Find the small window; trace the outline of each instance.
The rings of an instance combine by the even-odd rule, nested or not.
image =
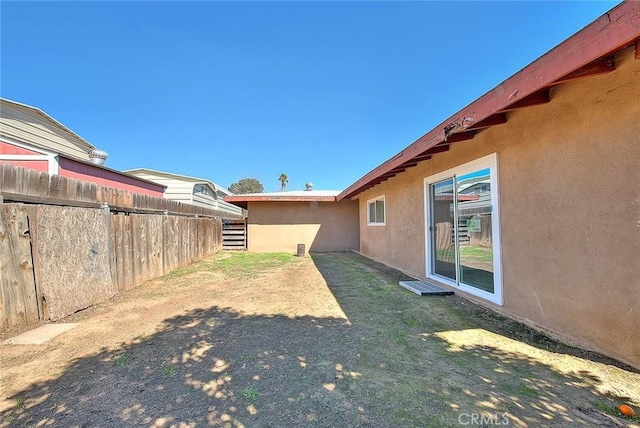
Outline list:
[[[378,198],[368,201],[368,225],[385,225],[385,197],[383,196]]]

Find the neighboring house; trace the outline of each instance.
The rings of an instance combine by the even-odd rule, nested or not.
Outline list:
[[[359,204],[359,252],[420,279],[436,282],[466,297],[590,349],[594,349],[640,368],[640,342],[637,338],[640,317],[640,2],[624,2],[440,124],[340,193],[333,206],[354,200]],[[288,213],[291,222],[309,215],[310,205],[298,205],[299,213]],[[251,224],[255,205],[247,198]],[[283,228],[276,217],[272,228]],[[337,218],[328,228],[343,223]]]
[[[0,97],[0,161],[27,168],[90,182],[150,196],[163,197],[164,187],[155,183],[129,176],[121,172],[104,166],[107,154],[94,146],[53,118],[37,108],[6,99]]]
[[[242,215],[242,209],[235,205],[224,201],[223,198],[232,194],[228,191],[210,180],[143,168],[124,171],[129,175],[157,183],[166,187],[164,197],[168,199],[212,209],[220,210],[226,212],[235,216]]]

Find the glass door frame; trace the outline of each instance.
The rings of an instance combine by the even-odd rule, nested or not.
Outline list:
[[[498,180],[498,157],[497,152],[475,160],[438,173],[425,178],[423,191],[424,201],[425,227],[425,253],[426,277],[433,280],[451,286],[499,305],[503,305],[501,257],[500,218],[500,212]],[[460,282],[458,272],[455,281],[435,273],[433,246],[432,215],[433,209],[431,200],[432,198],[430,186],[431,185],[449,178],[453,178],[487,168],[490,170],[490,184],[491,188],[493,259],[494,287],[494,293],[488,292]],[[456,272],[458,271],[459,255],[457,237],[456,240]],[[457,209],[454,209],[454,217],[457,218]],[[456,180],[454,178],[454,190]]]

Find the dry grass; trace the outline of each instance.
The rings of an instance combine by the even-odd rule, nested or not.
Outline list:
[[[2,426],[52,425],[57,426],[125,426],[138,424],[150,426],[458,426],[475,414],[496,422],[508,421],[509,426],[636,426],[636,421],[614,414],[620,402],[640,406],[640,374],[602,356],[570,347],[458,297],[421,298],[398,286],[403,274],[350,253],[320,254],[302,258],[281,254],[224,253],[148,284],[78,317],[81,325],[40,349],[3,348],[3,381],[6,388]]]

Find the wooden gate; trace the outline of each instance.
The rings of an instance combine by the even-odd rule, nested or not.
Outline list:
[[[224,219],[222,223],[222,227],[223,249],[228,250],[247,250],[247,233],[246,220],[238,220]]]

